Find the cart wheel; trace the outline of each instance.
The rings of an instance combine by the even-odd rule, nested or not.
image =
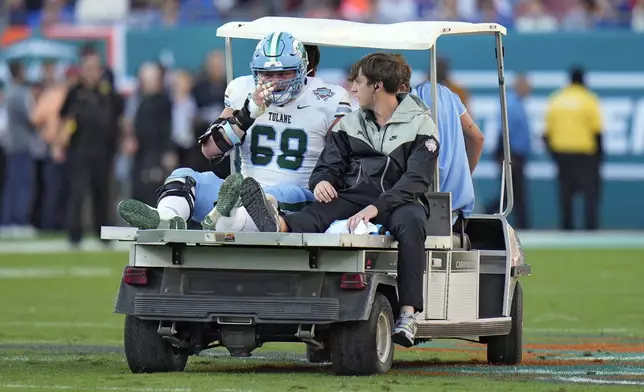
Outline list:
[[[327,343],[323,349],[316,349],[308,345],[306,350],[307,358],[310,363],[325,363],[331,361],[331,357],[330,350]]]
[[[488,338],[487,345],[487,359],[490,364],[509,365],[515,365],[520,363],[522,359],[522,349],[523,303],[522,288],[519,281],[516,281],[510,315],[512,318],[512,326],[509,334],[505,336],[493,336]]]
[[[188,357],[188,353],[184,350],[180,350],[174,347],[167,341],[162,338],[157,332],[158,322],[152,321],[142,320],[135,316],[127,315],[125,320],[124,339],[125,356],[129,367],[132,373],[143,373],[174,372],[183,371],[186,365]]]
[[[335,325],[331,331],[330,346],[331,360],[335,374],[346,375],[366,375],[384,373],[388,372],[392,365],[394,353],[394,345],[391,339],[393,328],[393,312],[390,304],[384,295],[377,293],[368,320]]]

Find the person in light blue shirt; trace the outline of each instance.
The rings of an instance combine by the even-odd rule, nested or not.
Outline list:
[[[531,133],[530,124],[525,104],[525,98],[531,93],[531,87],[526,76],[518,73],[515,77],[514,88],[507,91],[506,97],[511,160],[511,165],[514,200],[513,224],[516,229],[529,229],[529,223],[527,207],[527,186],[525,172],[525,167],[531,151]],[[499,173],[501,173],[503,160],[503,153],[501,127],[499,123],[499,135],[495,157],[499,166]],[[486,210],[490,213],[498,212],[499,206],[499,197],[490,202]]]
[[[525,106],[525,99],[530,93],[531,88],[525,75],[520,74],[515,77],[515,82],[514,89],[508,91],[506,97],[508,117],[508,125],[510,136],[510,145],[512,155],[519,155],[526,158],[530,153],[531,149],[531,136],[529,120]]]
[[[468,219],[474,208],[475,199],[472,174],[481,155],[483,144],[483,134],[474,122],[458,96],[445,86],[438,84],[437,94],[438,102],[438,124],[439,140],[441,144],[441,151],[439,155],[439,179],[440,191],[452,193],[452,208],[455,213],[460,212],[464,219]],[[419,97],[431,108],[432,104],[431,83],[427,81],[416,86],[411,92]]]

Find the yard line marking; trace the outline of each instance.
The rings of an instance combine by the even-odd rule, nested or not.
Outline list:
[[[0,356],[0,362],[62,362],[77,361],[81,359],[88,359],[90,356],[49,356],[45,355],[37,356],[15,355],[17,356]]]
[[[611,355],[607,356],[587,356],[589,357],[581,356],[576,357],[560,356],[556,356],[547,358],[550,360],[563,360],[568,361],[566,360],[591,361],[595,361],[599,360],[604,361],[617,361],[615,362],[624,361],[631,361],[644,360],[644,355],[626,356],[618,356]]]
[[[644,249],[644,241],[641,230],[624,231],[608,230],[593,232],[581,232],[565,233],[555,230],[518,230],[522,245],[526,249],[628,249]],[[37,239],[28,241],[0,240],[0,254],[13,253],[19,254],[32,253],[80,253],[103,252],[108,253],[127,252],[130,248],[131,243],[127,242],[112,241],[112,247],[106,248],[97,239],[88,239],[82,243],[80,249],[73,249],[67,241],[62,239],[50,240]],[[91,257],[86,261],[91,262]]]
[[[114,272],[110,268],[94,267],[81,267],[59,268],[48,268],[35,267],[31,268],[0,268],[0,279],[19,279],[42,278],[67,277],[109,277],[114,275]]]
[[[106,248],[102,243],[95,239],[89,239],[82,242],[80,248],[74,248],[65,240],[45,240],[38,239],[34,240],[26,240],[22,241],[10,240],[0,240],[0,253],[15,253],[19,254],[32,253],[93,253],[95,252],[104,253],[117,252],[115,251],[123,252],[129,250],[129,244],[113,241],[112,248]]]
[[[142,387],[84,387],[68,385],[33,385],[14,383],[8,384],[0,384],[0,388],[15,389],[34,389],[57,390],[77,390],[81,389],[83,390],[106,391],[120,391],[143,392],[191,392],[192,388],[164,388]],[[225,389],[212,389],[211,392],[253,392],[252,390],[244,389]]]
[[[0,327],[25,327],[48,328],[87,328],[110,329],[122,329],[123,325],[112,324],[108,323],[79,322],[60,322],[38,321],[26,321],[22,322],[0,321]]]
[[[552,380],[569,382],[576,383],[590,383],[594,384],[615,385],[644,385],[644,381],[624,380],[615,380],[597,379],[582,377],[556,377],[552,378],[539,378],[539,380],[552,381]]]
[[[81,389],[85,390],[108,391],[123,391],[146,392],[190,392],[193,390],[189,388],[162,388],[140,387],[84,387],[68,385],[33,385],[14,383],[9,384],[0,384],[0,388],[27,389],[63,390],[74,390]],[[212,390],[216,392],[232,391],[230,390]]]
[[[556,370],[546,367],[537,368],[533,367],[519,367],[506,369],[502,368],[497,369],[486,366],[481,366],[477,369],[467,368],[460,369],[456,368],[450,369],[450,371],[466,374],[512,374],[565,376],[578,377],[582,374],[586,374],[587,369],[571,370]],[[632,370],[623,367],[612,371],[598,370],[593,370],[595,376],[640,376],[644,375],[644,369],[639,368],[631,368]]]
[[[638,335],[643,334],[641,330],[626,328],[597,328],[593,329],[589,328],[545,328],[525,327],[522,329],[526,332],[535,333],[555,334],[574,335],[578,334],[589,335],[616,334],[629,334]]]

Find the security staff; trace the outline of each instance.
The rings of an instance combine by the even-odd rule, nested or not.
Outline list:
[[[72,245],[78,245],[82,238],[82,205],[87,192],[91,195],[93,208],[94,230],[100,237],[100,227],[108,223],[110,184],[112,165],[116,149],[119,125],[123,111],[123,101],[113,89],[111,84],[104,78],[104,71],[100,57],[95,51],[84,54],[81,60],[81,78],[80,83],[70,89],[60,111],[62,122],[59,142],[67,149],[68,167],[70,183],[67,216],[69,239]]]
[[[573,230],[573,218],[572,213],[574,196],[579,193],[583,196],[585,225],[586,230],[596,230],[598,226],[598,217],[600,193],[600,168],[603,157],[602,136],[602,122],[598,97],[584,85],[584,70],[580,68],[573,68],[570,74],[570,85],[553,93],[549,100],[546,116],[546,125],[544,141],[558,168],[559,191],[562,216],[561,229],[566,230]]]

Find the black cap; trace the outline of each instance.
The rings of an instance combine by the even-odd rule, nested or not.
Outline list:
[[[570,73],[570,82],[573,84],[577,84],[584,85],[584,81],[585,71],[581,66],[575,66],[571,68]]]

